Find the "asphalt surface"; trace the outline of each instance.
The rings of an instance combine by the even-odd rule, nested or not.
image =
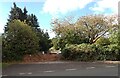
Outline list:
[[[109,64],[94,62],[43,62],[45,63],[40,62],[39,63],[29,64],[16,64],[9,66],[8,67],[3,69],[2,71],[2,75],[5,76],[118,76],[118,64]]]

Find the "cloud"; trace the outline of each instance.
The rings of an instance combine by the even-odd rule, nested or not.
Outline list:
[[[51,32],[48,32],[51,39],[55,37],[56,36],[54,32],[53,31],[49,31]]]
[[[94,11],[96,13],[103,13],[107,12],[108,8],[113,14],[117,14],[118,12],[118,3],[120,0],[96,0],[96,2],[94,6],[89,8],[91,9],[90,10]]]
[[[46,0],[43,7],[43,11],[44,13],[48,13],[52,15],[59,14],[65,14],[69,12],[76,11],[74,10],[85,8],[87,4],[91,3],[91,2],[95,0]]]

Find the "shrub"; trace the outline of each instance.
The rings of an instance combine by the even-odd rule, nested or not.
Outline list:
[[[120,56],[119,55],[119,51],[120,51],[118,46],[116,45],[108,45],[104,46],[93,44],[82,44],[78,45],[68,45],[62,50],[62,54],[65,59],[69,60],[73,60],[86,61],[91,61],[102,60],[100,61],[105,60],[118,60]]]
[[[117,44],[112,44],[108,46],[108,52],[110,53],[105,53],[108,55],[107,59],[112,60],[118,60],[119,58],[118,59],[119,55],[120,49]]]
[[[108,38],[107,38],[102,37],[98,39],[95,43],[95,44],[103,46],[108,45],[110,45],[110,42]]]
[[[96,49],[97,51],[96,45],[85,44],[82,44],[78,45],[70,45],[65,47],[62,51],[63,58],[64,57],[66,58],[64,59],[74,60],[87,61],[89,61],[96,60],[96,56],[97,54]]]

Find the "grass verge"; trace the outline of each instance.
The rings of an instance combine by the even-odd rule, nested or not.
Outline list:
[[[5,68],[11,65],[11,63],[0,63],[0,68]]]

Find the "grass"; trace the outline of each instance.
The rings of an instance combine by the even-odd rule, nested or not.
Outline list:
[[[9,66],[10,65],[12,64],[10,63],[0,63],[0,68],[5,68]]]

